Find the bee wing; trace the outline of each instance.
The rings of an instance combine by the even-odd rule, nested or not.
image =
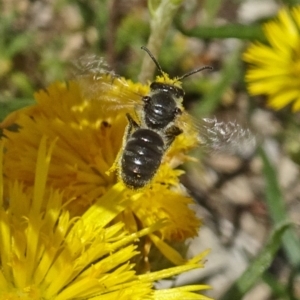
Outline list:
[[[248,157],[254,152],[257,142],[256,137],[250,129],[244,127],[236,121],[230,121],[226,122],[217,120],[217,118],[205,118],[198,120],[190,115],[186,112],[184,112],[181,119],[181,123],[179,126],[188,132],[197,132],[199,145],[202,146],[208,150],[213,151],[239,155],[243,157]]]
[[[106,62],[102,57],[98,57],[94,55],[82,56],[74,65],[76,69],[76,81],[78,81],[83,98],[90,101],[100,101],[103,109],[108,111],[115,110],[133,110],[136,106],[141,105],[141,99],[143,95],[134,90],[127,81],[114,73]]]

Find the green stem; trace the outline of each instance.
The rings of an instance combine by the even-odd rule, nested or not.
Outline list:
[[[261,25],[251,25],[233,24],[229,24],[217,27],[203,26],[196,27],[191,29],[187,29],[181,24],[177,20],[176,25],[180,31],[184,34],[188,36],[197,37],[202,39],[225,38],[236,38],[244,40],[256,40],[262,42],[266,41]]]
[[[182,2],[182,0],[161,0],[157,7],[153,7],[155,6],[154,0],[149,0],[148,3],[150,12],[152,16],[150,27],[151,27],[151,33],[147,45],[147,47],[151,52],[155,58],[158,57],[159,51],[161,47],[171,23],[176,13]],[[145,55],[142,65],[141,70],[139,77],[139,82],[145,82],[151,78],[152,80],[155,69],[155,65],[148,55]]]

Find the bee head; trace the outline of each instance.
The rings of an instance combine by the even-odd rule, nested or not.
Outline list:
[[[210,66],[205,66],[191,71],[181,76],[174,79],[171,79],[168,75],[167,73],[163,72],[163,71],[159,63],[158,62],[147,47],[143,46],[140,48],[143,49],[149,56],[155,64],[158,70],[161,74],[163,76],[158,76],[156,82],[160,82],[164,83],[168,85],[171,85],[178,88],[181,88],[181,83],[183,79],[190,76],[194,74],[202,71],[208,69],[212,70],[213,68]],[[151,84],[152,85],[154,82]],[[151,86],[150,87],[152,90]]]
[[[162,92],[171,94],[176,99],[182,99],[184,95],[184,91],[181,87],[171,83],[166,83],[166,81],[163,82],[155,81],[151,83],[150,88],[152,93]]]

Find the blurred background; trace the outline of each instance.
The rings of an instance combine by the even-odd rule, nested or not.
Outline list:
[[[186,0],[181,2],[162,41],[157,58],[165,72],[172,76],[179,76],[193,69],[206,65],[212,66],[213,70],[196,74],[184,80],[185,97],[184,106],[198,121],[205,117],[215,117],[224,122],[237,121],[242,127],[251,129],[257,143],[238,144],[225,151],[216,151],[212,149],[196,149],[192,155],[199,159],[184,166],[186,172],[181,181],[198,204],[194,207],[204,223],[197,238],[188,242],[187,256],[191,256],[207,248],[212,248],[205,269],[182,275],[173,280],[158,283],[158,287],[190,283],[205,282],[214,288],[206,294],[217,299],[251,299],[260,300],[283,299],[300,299],[299,254],[300,187],[299,176],[300,150],[300,115],[287,106],[279,111],[266,107],[266,95],[249,96],[244,78],[247,66],[241,57],[251,41],[267,42],[261,24],[274,18],[283,5],[296,5],[299,1],[247,0]],[[57,80],[66,80],[75,77],[72,66],[81,55],[94,54],[105,59],[116,73],[135,81],[139,80],[144,52],[139,48],[147,43],[152,34],[150,25],[154,10],[164,1],[128,0],[86,0],[82,1],[60,0],[31,1],[27,0],[2,0],[0,4],[0,120],[16,109],[34,103],[33,96],[34,92]],[[233,296],[227,292],[237,286],[245,271],[250,273],[242,296]],[[293,223],[284,234],[280,223],[286,220]]]

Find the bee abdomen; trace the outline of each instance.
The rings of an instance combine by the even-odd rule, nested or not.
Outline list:
[[[136,189],[140,188],[146,185],[153,177],[157,171],[161,163],[162,158],[165,151],[164,146],[164,142],[160,135],[153,131],[148,129],[138,129],[131,135],[126,144],[121,160],[121,176],[123,181],[127,186],[131,188]]]

